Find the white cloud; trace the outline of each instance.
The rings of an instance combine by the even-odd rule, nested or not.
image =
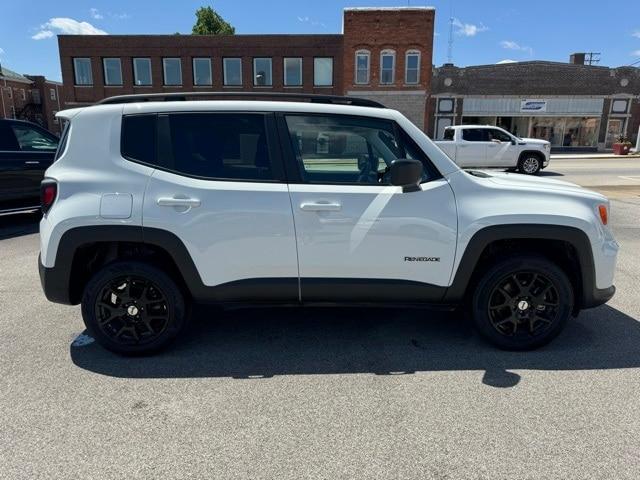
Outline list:
[[[93,19],[103,19],[104,17],[99,11],[97,8],[90,8],[90,14]]]
[[[513,41],[506,40],[501,42],[500,43],[500,44],[503,48],[511,50],[527,52],[531,55],[533,54],[533,50],[532,48],[528,46],[520,45],[517,43]]]
[[[312,25],[313,26],[319,26],[325,28],[327,24],[312,19],[308,16],[298,16],[297,18],[299,22],[304,23],[308,23]]]
[[[472,37],[479,33],[489,30],[489,28],[482,24],[478,25],[465,23],[461,22],[459,19],[455,18],[453,20],[453,24],[456,29],[456,34],[465,36]]]
[[[505,60],[498,61],[497,64],[502,64],[517,63],[517,61],[516,60],[508,59],[503,59]]]
[[[632,33],[632,36],[638,38],[640,38],[640,30],[636,30],[636,31]]]
[[[638,50],[634,50],[636,51],[631,52],[631,55],[635,57],[640,57],[640,49]]]
[[[83,35],[106,35],[106,32],[93,26],[93,25],[87,22],[80,22],[71,18],[59,17],[54,17],[44,24],[40,26],[40,30],[30,38],[35,40],[39,40],[53,37],[56,34]]]
[[[130,19],[131,17],[131,15],[127,13],[115,13],[109,12],[108,15],[112,18],[123,20]]]

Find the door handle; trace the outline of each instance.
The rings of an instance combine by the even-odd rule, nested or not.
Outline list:
[[[201,204],[200,200],[191,198],[180,198],[166,197],[162,197],[157,199],[157,203],[159,206],[182,207],[199,207]]]
[[[40,163],[40,161],[24,161],[25,165],[39,165]]]
[[[327,203],[315,202],[304,202],[300,204],[300,209],[304,211],[341,211],[341,203],[333,203],[325,202]]]

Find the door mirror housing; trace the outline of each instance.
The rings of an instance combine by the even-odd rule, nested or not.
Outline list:
[[[420,190],[419,185],[422,180],[423,172],[423,163],[414,159],[404,159],[397,159],[392,162],[390,168],[390,184],[403,187],[403,192],[410,192]]]

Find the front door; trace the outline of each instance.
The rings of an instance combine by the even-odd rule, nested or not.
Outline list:
[[[346,300],[368,302],[427,302],[440,300],[451,275],[456,245],[456,213],[454,197],[448,182],[441,177],[412,140],[391,121],[341,115],[283,115],[279,122],[289,168],[291,198],[296,229],[302,302]],[[419,191],[403,193],[402,188],[388,185],[386,168],[397,158],[413,158],[422,160],[425,166],[424,180]]]
[[[486,157],[488,166],[497,167],[512,167],[516,165],[516,161],[515,154],[517,149],[514,146],[512,142],[512,137],[502,130],[495,128],[487,128],[486,130],[489,141],[487,145],[487,152]]]
[[[154,228],[174,233],[184,244],[206,289],[207,299],[225,301],[261,300],[266,301],[299,301],[298,268],[294,230],[290,199],[283,172],[272,115],[256,113],[207,113],[171,113],[158,115],[158,167],[151,176],[145,194],[143,212],[144,231]]]

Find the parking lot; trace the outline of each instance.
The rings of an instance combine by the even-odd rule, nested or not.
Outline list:
[[[280,309],[220,311],[197,308],[191,330],[171,349],[154,357],[124,358],[105,352],[84,334],[79,308],[47,303],[40,287],[37,270],[38,238],[34,215],[0,217],[0,478],[328,478],[505,478],[597,478],[636,479],[640,477],[640,293],[640,159],[555,159],[543,176],[576,182],[612,197],[611,225],[621,246],[616,279],[617,294],[607,305],[581,313],[552,344],[537,351],[520,353],[498,351],[480,340],[461,315],[397,309]]]

